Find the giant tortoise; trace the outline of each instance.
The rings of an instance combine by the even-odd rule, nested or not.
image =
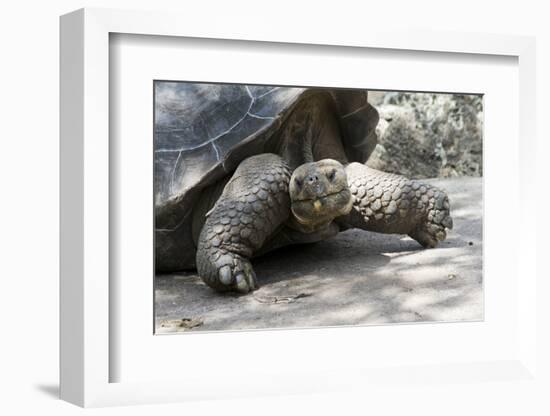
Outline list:
[[[424,247],[433,247],[446,237],[446,229],[452,228],[449,202],[446,193],[428,184],[372,169],[364,165],[376,144],[377,110],[367,101],[368,93],[362,90],[275,87],[174,82],[155,82],[155,267],[159,273],[196,267],[202,280],[215,290],[246,293],[257,288],[258,283],[250,258],[285,245],[321,241],[349,228],[358,228],[375,232],[407,234]]]

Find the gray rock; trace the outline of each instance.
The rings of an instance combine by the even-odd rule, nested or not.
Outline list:
[[[378,144],[366,164],[371,167],[416,178],[469,176],[482,176],[482,118],[483,114],[482,97],[477,95],[451,94],[379,92],[371,95],[371,100],[380,113],[380,121],[377,128]]]

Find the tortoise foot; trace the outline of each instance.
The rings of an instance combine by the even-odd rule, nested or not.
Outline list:
[[[412,231],[409,236],[415,240],[425,248],[433,248],[437,246],[438,242],[443,241],[446,237],[446,232],[444,227],[430,223],[426,223]]]
[[[425,248],[434,248],[438,243],[446,238],[446,229],[452,229],[453,225],[452,219],[450,215],[450,207],[447,195],[441,191],[437,191],[430,200],[426,220],[411,231],[408,235],[415,240]]]
[[[209,286],[221,292],[226,291],[234,291],[245,294],[257,289],[258,285],[256,275],[249,260],[241,255],[225,251],[220,251],[217,253],[206,253],[197,256],[198,266],[202,278]]]

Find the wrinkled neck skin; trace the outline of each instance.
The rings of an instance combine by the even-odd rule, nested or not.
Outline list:
[[[298,219],[291,209],[291,214],[285,225],[290,228],[305,234],[309,234],[321,232],[327,230],[335,224],[337,225],[338,229],[342,229],[341,223],[337,220],[340,218],[345,218],[348,213],[343,214],[325,219],[323,221],[315,222],[316,221],[303,222],[304,219]],[[350,198],[350,209],[352,204]]]
[[[277,137],[273,142],[277,146],[267,150],[280,155],[288,164],[291,170],[294,170],[303,164],[329,158],[344,164],[348,163],[345,151],[342,144],[340,128],[333,102],[329,96],[324,94],[318,94],[298,104],[285,121]]]
[[[305,234],[310,234],[315,233],[326,230],[332,225],[333,219],[332,219],[327,222],[321,222],[316,224],[312,223],[301,223],[296,217],[293,213],[292,214],[287,221],[286,225],[290,228]]]

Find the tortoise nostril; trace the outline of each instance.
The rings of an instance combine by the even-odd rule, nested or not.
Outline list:
[[[306,179],[309,184],[312,184],[318,182],[318,176],[316,175],[309,175]]]

